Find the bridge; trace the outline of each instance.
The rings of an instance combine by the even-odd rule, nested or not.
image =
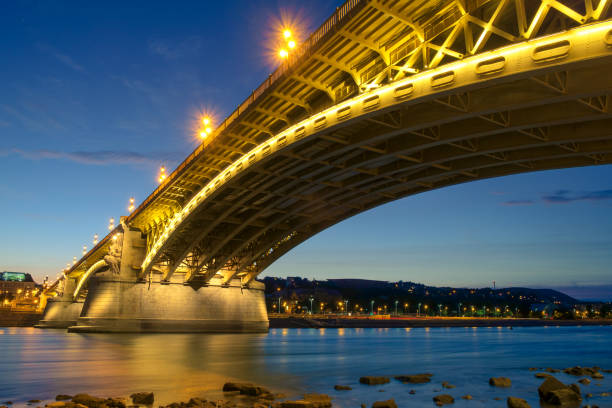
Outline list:
[[[260,331],[268,329],[262,287],[254,278],[289,250],[319,232],[347,218],[390,201],[454,184],[524,172],[612,163],[612,119],[610,112],[612,85],[612,0],[348,0],[319,28],[289,54],[287,59],[150,194],[134,211],[77,262],[47,291],[53,295],[41,326],[69,326],[72,331]]]

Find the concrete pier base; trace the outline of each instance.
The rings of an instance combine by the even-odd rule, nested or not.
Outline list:
[[[48,300],[43,315],[43,317],[35,327],[42,328],[66,328],[75,325],[81,313],[83,306],[83,301],[74,301],[60,297],[61,298],[53,298]]]
[[[221,279],[212,279],[206,286],[186,285],[179,281],[167,283],[155,282],[141,282],[115,279],[106,272],[90,279],[88,293],[81,315],[76,324],[69,328],[69,332],[130,332],[135,333],[192,332],[267,332],[269,324],[264,297],[264,285],[258,282],[252,282],[250,288],[241,288],[239,279],[233,280],[228,286],[221,286]]]

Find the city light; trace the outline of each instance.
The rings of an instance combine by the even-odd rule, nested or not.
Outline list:
[[[87,252],[87,246],[84,245],[83,248],[82,253],[84,256]]]
[[[293,37],[292,31],[288,29],[284,29],[283,34],[283,35],[285,42],[285,46],[280,49],[278,54],[281,59],[286,59],[289,57],[289,53],[288,49],[293,50],[296,46],[297,45],[296,41]]]
[[[73,258],[73,264],[74,266],[77,262],[77,258],[75,255]]]
[[[212,119],[207,115],[206,115],[202,117],[201,121],[203,126],[199,131],[199,135],[201,139],[205,139],[207,137],[212,134],[213,130],[212,125]]]
[[[110,232],[111,231],[114,229],[114,218],[111,217],[109,220],[109,224],[108,228]]]
[[[159,183],[162,183],[166,178],[167,177],[166,172],[165,166],[161,166],[159,172],[159,179],[158,177]]]
[[[98,241],[98,234],[94,234],[93,241],[93,245],[97,245]]]
[[[134,209],[135,208],[134,203],[134,199],[132,196],[129,200],[128,212],[129,210],[130,214]]]

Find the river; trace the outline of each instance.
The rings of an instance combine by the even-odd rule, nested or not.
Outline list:
[[[197,396],[213,399],[222,399],[221,386],[228,380],[250,381],[297,398],[302,392],[320,392],[330,394],[337,407],[358,407],[363,402],[369,407],[373,401],[394,398],[400,408],[410,406],[433,406],[432,395],[447,393],[457,398],[454,407],[506,407],[506,396],[517,396],[528,400],[532,407],[539,407],[537,389],[542,380],[536,379],[528,367],[551,367],[560,369],[574,365],[594,366],[612,370],[612,326],[586,327],[460,328],[366,329],[271,329],[268,334],[174,334],[144,335],[122,334],[70,334],[60,330],[45,330],[30,328],[0,328],[0,403],[11,399],[18,407],[30,399],[52,400],[56,394],[85,392],[100,396],[125,396],[138,391],[155,391],[156,406]],[[396,381],[380,386],[359,385],[359,376],[411,374],[433,372],[432,382],[427,384],[403,384]],[[605,378],[581,387],[584,393],[592,393],[594,397],[583,402],[612,408],[612,397],[598,396],[604,392],[612,392],[612,374],[604,374]],[[510,389],[489,387],[487,380],[492,376],[507,376],[513,381]],[[561,373],[556,377],[566,383],[575,382],[578,378]],[[334,391],[334,384],[351,385],[353,391]],[[442,390],[442,380],[453,384],[457,388]],[[471,401],[460,399],[465,393],[474,396]]]

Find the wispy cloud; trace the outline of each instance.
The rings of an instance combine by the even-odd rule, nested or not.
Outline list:
[[[502,203],[503,205],[512,206],[518,206],[531,205],[535,204],[535,201],[531,200],[510,200]]]
[[[168,59],[176,59],[197,54],[202,49],[203,43],[202,38],[197,36],[192,36],[177,42],[173,42],[168,40],[156,39],[149,41],[149,49],[152,54],[158,55]]]
[[[572,192],[568,190],[558,190],[552,194],[543,196],[542,201],[553,204],[562,204],[580,201],[597,201],[612,200],[612,189],[608,189],[606,190],[601,190],[582,192]]]
[[[83,72],[85,71],[84,67],[76,62],[73,58],[66,54],[60,52],[56,49],[46,44],[38,44],[38,46],[42,51],[47,53],[51,55],[59,61],[70,68],[76,71]]]
[[[144,154],[130,151],[84,151],[66,152],[50,150],[36,150],[28,151],[20,149],[5,149],[0,151],[0,156],[17,155],[30,160],[52,159],[67,160],[79,163],[93,165],[120,164],[157,164],[161,161],[170,162],[177,162],[185,155],[178,152],[156,152]]]
[[[564,204],[582,201],[599,202],[601,201],[612,200],[612,189],[606,189],[602,190],[598,190],[577,192],[569,190],[558,190],[552,193],[542,195],[542,196],[537,199],[522,199],[505,201],[500,204],[510,206],[533,205],[541,201],[542,202],[550,204]]]

